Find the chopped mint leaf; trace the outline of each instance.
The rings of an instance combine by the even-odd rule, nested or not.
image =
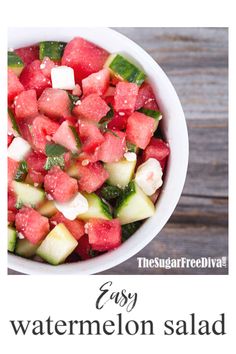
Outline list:
[[[51,156],[59,156],[68,151],[67,150],[65,147],[58,144],[46,144],[46,150],[45,148],[46,154],[46,155],[50,157]]]
[[[105,185],[102,189],[101,192],[101,196],[105,199],[109,201],[110,200],[117,198],[121,196],[123,192],[121,189],[116,186]]]
[[[44,168],[45,170],[49,170],[54,166],[58,166],[62,168],[66,167],[65,166],[65,163],[64,158],[61,154],[61,156],[51,156],[47,157],[46,164],[45,162]]]
[[[22,201],[18,200],[15,205],[16,209],[21,209],[22,208],[24,204],[23,205]]]
[[[128,150],[128,152],[135,152],[136,154],[137,150],[137,146],[134,144],[128,141],[126,141],[126,145]]]
[[[71,94],[72,93],[68,93],[69,98],[71,102],[72,108],[71,106],[71,110],[79,99],[80,99],[79,96]]]
[[[27,163],[26,161],[22,161],[19,165],[18,169],[15,176],[14,180],[19,181],[23,181],[25,177],[27,172],[28,172],[28,168]]]
[[[69,126],[73,134],[76,141],[77,148],[80,148],[81,146],[81,142],[78,134],[75,127],[71,126]]]

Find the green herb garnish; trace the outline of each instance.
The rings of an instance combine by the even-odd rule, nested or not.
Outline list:
[[[128,239],[131,235],[133,235],[136,230],[140,227],[142,223],[141,221],[136,221],[138,222],[134,222],[129,224],[122,225],[122,240],[124,241]]]
[[[101,196],[105,199],[109,201],[110,200],[117,198],[121,196],[123,192],[121,189],[116,186],[105,185],[101,190]]]
[[[68,127],[71,129],[71,130],[73,134],[76,141],[77,148],[81,148],[81,142],[78,134],[75,127],[71,126]]]
[[[26,175],[28,171],[28,169],[27,162],[25,161],[21,161],[23,162],[20,162],[19,166],[14,179],[15,180],[19,182],[19,181],[23,181],[24,180]]]
[[[61,154],[61,156],[51,156],[47,157],[46,164],[45,162],[44,168],[45,170],[49,170],[54,166],[58,166],[62,168],[63,170],[65,166],[65,163],[64,158]]]
[[[64,146],[57,144],[46,144],[46,150],[45,148],[46,155],[50,157],[51,156],[59,156],[63,154],[68,151]]]

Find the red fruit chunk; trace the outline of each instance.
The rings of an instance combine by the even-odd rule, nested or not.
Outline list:
[[[107,113],[110,109],[110,108],[106,103],[99,95],[95,94],[91,94],[83,99],[80,105],[75,106],[73,110],[73,113],[77,116],[79,116],[86,119],[96,121],[94,122],[99,122],[101,118],[103,118]]]
[[[78,174],[79,177],[78,182],[79,190],[84,191],[88,192],[86,193],[91,193],[95,191],[100,188],[109,177],[108,173],[100,162],[95,162],[97,163],[89,163],[88,165],[84,166],[83,165],[79,163],[77,164]]]
[[[90,251],[91,248],[88,240],[88,236],[87,235],[83,235],[78,241],[78,244],[74,252],[79,255],[82,260],[85,260],[91,258]]]
[[[99,161],[98,150],[100,149],[95,149],[94,152],[81,152],[78,157],[78,160],[82,162],[83,161],[85,160],[92,163]]]
[[[151,87],[148,83],[144,83],[140,88],[138,94],[135,106],[135,110],[137,110],[143,107],[150,109],[157,110],[158,110],[158,105],[157,107],[155,96]],[[150,105],[151,103],[151,107]],[[154,107],[156,108],[153,108]]]
[[[170,149],[167,143],[162,140],[163,139],[152,138],[149,144],[145,150],[143,152],[143,161],[145,161],[149,159],[149,158],[153,158],[157,159],[160,163],[163,170],[164,170],[166,164],[167,158],[170,152]]]
[[[40,66],[40,68],[44,76],[50,79],[51,77],[51,69],[57,66],[49,57],[44,57]]]
[[[8,221],[11,225],[12,224],[15,222],[15,218],[16,214],[14,211],[10,210],[8,210]]]
[[[22,59],[25,65],[29,64],[34,61],[34,60],[39,59],[39,47],[38,45],[34,45],[34,46],[25,47],[16,49],[15,51],[18,56]]]
[[[88,232],[89,242],[93,250],[101,251],[105,251],[113,249],[117,247],[121,244],[121,228],[120,223],[118,219],[108,220],[110,221],[99,219],[90,219],[88,226]]]
[[[76,37],[67,44],[65,48],[61,62],[61,64],[71,67],[74,69],[76,83],[80,83],[82,79],[83,79],[89,75],[102,69],[105,62],[108,56],[108,52],[92,43],[80,37]]]
[[[8,102],[11,103],[15,97],[23,91],[24,91],[24,87],[17,76],[16,75],[9,67],[8,69]]]
[[[126,142],[125,133],[120,131],[115,131],[115,130],[111,132],[106,132],[104,135],[105,139],[104,143],[99,147],[98,152],[98,156],[101,161],[109,163],[111,162],[115,162],[121,160],[124,154],[126,147]]]
[[[8,157],[8,186],[11,186],[12,181],[13,181],[19,166],[19,162],[16,161],[11,158]]]
[[[15,223],[17,231],[23,234],[31,243],[36,244],[44,239],[47,234],[48,234],[49,230],[49,223],[48,219],[32,208],[28,207],[24,207],[16,214]]]
[[[21,136],[26,140],[32,145],[33,144],[32,140],[31,127],[35,118],[36,117],[30,117],[32,118],[20,119],[17,121]]]
[[[113,97],[115,93],[115,87],[111,86],[110,85],[104,95],[104,97]]]
[[[45,191],[53,197],[56,201],[61,202],[66,202],[70,200],[78,191],[78,186],[77,181],[73,178],[72,178],[66,173],[61,170],[59,166],[53,166],[47,174],[44,179],[44,185]]]
[[[70,100],[66,91],[59,89],[48,88],[43,91],[43,92],[38,101],[39,109],[40,112],[52,118],[58,118],[63,117],[70,116]]]
[[[55,133],[52,138],[54,142],[63,146],[70,150],[74,153],[77,153],[79,150],[77,141],[74,134],[72,130],[75,127],[72,127],[68,121],[64,121],[60,126]],[[75,133],[76,135],[76,130]]]
[[[64,217],[64,215],[60,212],[58,211],[54,216],[50,218],[50,221],[53,226],[57,225],[55,224],[63,223],[77,241],[78,240],[85,234],[84,226],[84,222],[80,220],[76,219],[72,221]]]
[[[44,168],[46,161],[46,156],[38,152],[32,152],[27,156],[26,161],[27,163],[29,176],[31,180],[35,183],[39,183],[39,184],[43,183],[44,179],[45,174],[46,176],[46,171]]]
[[[81,120],[79,126],[79,131],[83,146],[82,147],[83,151],[88,153],[92,152],[99,146],[103,143],[105,139],[104,137],[97,126],[92,122],[84,120]]]
[[[8,210],[10,210],[14,212],[16,212],[17,209],[16,208],[17,199],[15,193],[10,189],[8,189]]]
[[[46,77],[44,75],[41,69],[40,68],[41,63],[40,60],[34,60],[34,61],[27,65],[23,70],[20,76],[20,81],[23,85],[26,90],[35,89],[38,97],[39,96],[40,96],[44,89],[51,86],[51,81]]]
[[[110,76],[110,72],[106,67],[98,72],[90,75],[84,79],[83,78],[82,83],[83,95],[86,96],[95,93],[101,96],[105,93],[109,85]]]
[[[78,84],[76,84],[74,89],[72,90],[72,94],[77,96],[81,96],[82,95],[82,91],[80,85]]]
[[[124,112],[118,112],[120,113],[115,112],[113,117],[111,121],[108,124],[108,128],[112,130],[125,130],[126,128],[127,122],[129,115]]]
[[[53,135],[57,130],[59,128],[59,124],[42,115],[40,115],[35,118],[32,124],[31,131],[32,135],[32,139],[34,147],[40,152],[45,152],[45,148],[47,142],[48,144],[48,139],[53,136]]]
[[[138,112],[134,112],[128,119],[126,132],[127,140],[139,147],[143,149],[145,149],[149,143],[154,131],[155,121],[153,118],[149,117],[146,115]]]
[[[116,111],[123,111],[132,113],[134,110],[139,88],[136,84],[127,82],[119,82],[116,87],[114,98],[114,107]]]
[[[36,91],[34,90],[27,90],[29,91],[24,91],[19,94],[15,99],[14,101],[15,107],[15,112],[16,118],[20,119],[23,118],[30,118],[36,116],[38,112],[38,107]]]

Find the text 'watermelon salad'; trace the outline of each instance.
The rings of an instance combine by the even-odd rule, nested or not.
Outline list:
[[[163,182],[163,176],[170,151],[168,145],[162,138],[159,123],[162,117],[156,98],[144,72],[129,60],[119,53],[112,54],[79,36],[68,42],[44,41],[28,47],[8,51],[8,251],[23,257],[56,265],[66,262],[83,261],[119,247],[124,242],[141,226],[143,220],[152,216]]]

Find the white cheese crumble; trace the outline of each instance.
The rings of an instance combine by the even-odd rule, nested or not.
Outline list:
[[[20,161],[24,160],[27,155],[31,150],[31,146],[30,145],[27,141],[20,137],[15,137],[12,142],[8,148],[8,157],[11,158],[16,161]]]
[[[17,236],[19,239],[24,239],[25,238],[23,234],[19,232],[18,231]]]
[[[125,155],[124,156],[127,161],[132,162],[137,160],[137,156],[136,153],[132,152],[127,152],[123,154]]]
[[[61,89],[72,90],[75,88],[75,83],[74,72],[73,68],[72,68],[65,66],[59,66],[51,69],[51,73],[52,87],[55,88]]]
[[[143,191],[146,195],[150,196],[155,193],[156,190],[161,187],[163,183],[162,178],[163,172],[160,164],[157,160],[153,158],[149,158],[149,159],[138,167],[135,177],[135,181],[138,185]]]
[[[68,219],[71,220],[75,220],[77,216],[84,213],[88,211],[89,208],[87,199],[80,193],[77,193],[69,202],[63,203],[55,202],[55,205],[58,210]]]

